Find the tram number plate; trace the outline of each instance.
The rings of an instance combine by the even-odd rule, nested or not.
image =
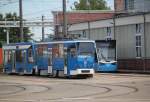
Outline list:
[[[83,70],[80,72],[85,73],[90,73],[90,70]]]

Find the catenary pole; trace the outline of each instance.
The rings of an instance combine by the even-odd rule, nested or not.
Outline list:
[[[21,41],[22,43],[24,41],[23,28],[23,17],[22,4],[22,0],[19,0],[19,10],[20,22],[20,29]]]
[[[67,22],[66,9],[66,0],[63,0],[63,33],[62,37],[67,36]]]

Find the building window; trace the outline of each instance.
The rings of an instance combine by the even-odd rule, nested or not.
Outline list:
[[[134,8],[134,2],[136,1],[132,0],[127,0],[126,3],[127,1],[127,6],[129,10],[133,10]]]
[[[83,30],[83,37],[86,37],[86,32],[87,31]]]
[[[141,24],[136,24],[136,56],[137,58],[141,58],[142,56],[142,34],[141,34],[142,32],[142,28]]]
[[[141,35],[136,35],[136,56],[137,58],[141,58],[142,56],[142,52],[141,39]]]
[[[136,24],[136,34],[142,33],[142,24]]]
[[[107,28],[107,33],[106,40],[111,40],[111,33],[112,35],[111,27],[107,27],[106,30]]]

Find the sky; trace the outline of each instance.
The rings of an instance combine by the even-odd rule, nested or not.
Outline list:
[[[62,0],[23,0],[23,18],[29,20],[41,20],[41,16],[44,15],[47,20],[53,21],[53,17],[51,13],[51,11],[62,11]],[[18,4],[19,6],[18,1],[20,0],[0,0],[0,13],[2,13],[17,12],[18,14],[19,9]],[[41,39],[41,30],[38,30],[42,28],[33,27],[35,28],[30,28],[31,31],[35,34],[33,38],[36,39]],[[73,6],[73,3],[79,0],[67,0],[67,11],[70,11],[70,7]],[[107,1],[107,5],[113,9],[113,0],[105,0]],[[49,30],[53,28],[47,28],[46,27],[45,32],[48,34],[52,33],[52,30]],[[9,1],[9,5],[8,3]]]

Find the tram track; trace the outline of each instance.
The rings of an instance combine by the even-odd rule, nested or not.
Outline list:
[[[0,94],[0,98],[7,98],[8,97],[17,95],[18,96],[26,93],[30,94],[43,93],[48,91],[52,89],[51,88],[47,86],[41,85],[25,85],[17,83],[2,82],[0,82],[1,86],[0,84],[0,87],[4,86],[5,88],[10,87],[18,89],[18,88],[20,89],[16,91],[6,92],[8,93],[4,92],[1,92]],[[31,91],[27,88],[30,87],[44,88],[42,90],[38,91]]]
[[[138,89],[136,87],[130,86],[120,85],[104,84],[96,83],[96,85],[87,84],[83,83],[63,83],[65,84],[76,85],[88,87],[87,86],[98,88],[100,89],[104,89],[106,90],[102,92],[98,92],[91,94],[84,95],[71,97],[65,97],[55,98],[47,99],[43,99],[43,101],[52,101],[67,100],[84,100],[97,99],[104,98],[115,97],[119,96],[128,95],[132,93],[138,92]],[[113,91],[116,91],[110,87],[112,87],[112,86],[124,88],[127,88],[129,91],[130,89],[130,91],[126,93],[122,93],[113,95],[106,95],[109,93]],[[48,89],[37,92],[30,92],[33,93],[43,93],[50,90],[52,88],[50,88],[46,86],[41,85],[40,86],[45,87]],[[7,97],[9,96],[16,95],[18,95],[16,94],[20,92],[12,92],[8,94],[6,94],[4,94],[3,98],[7,95]],[[40,100],[36,100],[36,99],[34,100],[20,100],[23,102],[33,102],[38,101]],[[18,87],[22,87],[24,92],[25,91],[27,90],[27,88],[21,86],[23,85],[18,86],[20,85],[15,85]],[[9,102],[9,99],[5,99],[0,99],[0,101],[4,100],[8,100]],[[6,83],[10,85],[11,83],[10,83]],[[14,83],[12,83],[12,84],[16,84]],[[30,85],[33,86],[35,85]],[[20,95],[22,94],[17,94]],[[40,85],[38,85],[36,85],[38,86]],[[17,102],[17,99],[16,101]],[[19,102],[19,99],[18,101]]]
[[[93,97],[96,98],[103,98],[112,97],[119,96],[128,95],[132,93],[138,92],[138,88],[131,86],[119,85],[105,84],[100,84],[106,86],[111,86],[109,87],[114,86],[115,86],[119,87],[124,88],[132,89],[132,91],[125,93],[113,95],[107,96],[100,96],[100,95],[104,94],[103,95],[108,93],[114,90],[108,87],[99,86],[89,85],[90,86],[95,87],[104,88],[108,90],[106,91],[101,93],[97,93],[88,95],[80,96],[83,97],[88,97],[86,96],[90,97],[89,96],[91,97],[96,96],[98,97]],[[88,84],[83,84],[85,85],[87,86]],[[84,85],[82,84],[80,84],[80,85]],[[73,98],[75,98],[74,96]],[[98,83],[98,85],[99,85],[99,84]],[[97,95],[98,95],[98,96],[97,96]]]
[[[0,93],[0,97],[4,97],[4,95],[8,95],[15,94],[22,92],[26,90],[24,87],[17,85],[5,85],[5,87],[10,87],[19,88],[19,90],[5,93]],[[1,85],[0,85],[1,88],[3,86]]]
[[[17,98],[19,99],[14,99],[14,102],[45,102],[52,101],[56,102],[61,101],[78,101],[78,100],[82,101],[91,100],[89,101],[96,99],[98,100],[108,98],[113,98],[121,96],[128,95],[135,93],[139,91],[139,89],[131,84],[132,85],[125,85],[122,83],[111,84],[99,83],[94,83],[82,82],[78,81],[78,80],[74,82],[74,80],[55,80],[57,81],[53,80],[52,79],[52,83],[55,83],[53,84],[40,85],[32,84],[14,83],[12,82],[0,82],[0,85],[7,85],[11,87],[11,86],[17,88],[22,88],[22,90],[18,91],[15,92],[15,91],[8,93],[0,93],[0,102],[2,102],[6,101],[11,102],[13,101],[12,96],[19,97],[17,96],[23,97],[24,94],[28,94],[30,95],[34,94],[35,99],[34,97],[32,100],[28,99],[23,99]],[[87,91],[90,93],[84,93],[84,92],[78,95],[79,94],[76,94],[68,96],[57,96],[53,98],[53,97],[44,97],[40,99],[36,98],[36,94],[38,96],[47,92],[47,95],[49,91],[50,93],[50,95],[54,93],[51,93],[51,90],[55,91],[55,88],[61,86],[67,88],[67,86],[71,86],[73,89],[74,87],[73,85],[77,86],[78,84],[79,88],[76,90],[80,90],[80,87],[83,91],[85,86],[86,88],[84,89],[91,88],[91,91],[96,89],[98,90],[94,92]],[[37,91],[32,91],[32,88],[29,87],[38,87],[42,88],[41,90]],[[117,92],[118,89],[124,90],[121,92]],[[51,81],[44,80],[47,82],[51,83]],[[61,89],[60,92],[63,92]],[[29,80],[29,82],[31,81],[33,80]],[[101,90],[102,88],[103,90],[103,91]],[[57,90],[56,93],[58,92]],[[58,86],[55,86],[56,85]]]
[[[103,96],[93,97],[98,99],[101,98],[115,97],[127,95],[138,92],[140,90],[138,88],[133,86],[120,85],[116,85],[108,84],[111,86],[115,86],[123,88],[128,88],[129,90],[133,90],[125,93],[122,93],[114,95]],[[104,83],[104,85],[105,85],[105,84]]]
[[[118,85],[107,84],[103,84],[101,85],[109,86],[109,87],[99,86],[95,85],[83,84],[78,83],[74,84],[75,83],[68,83],[71,84],[75,85],[88,86],[101,88],[105,88],[107,90],[103,92],[98,92],[93,94],[85,95],[78,96],[72,97],[60,98],[52,99],[48,99],[49,101],[66,100],[64,99],[69,100],[69,99],[72,100],[80,100],[78,99],[83,100],[89,100],[96,99],[105,98],[114,97],[127,95],[138,92],[138,88],[132,86]],[[122,93],[114,95],[108,95],[108,97],[107,94],[113,91],[113,89],[112,88],[108,88],[112,86],[115,86],[123,88],[127,88],[129,90],[133,90],[131,91],[126,93]],[[105,95],[107,96],[101,96],[101,95]]]

